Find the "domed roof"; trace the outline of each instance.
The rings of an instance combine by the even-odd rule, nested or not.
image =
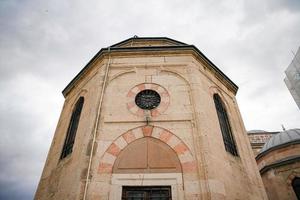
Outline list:
[[[299,141],[300,144],[300,129],[289,129],[291,130],[286,130],[282,132],[280,132],[271,137],[265,144],[262,149],[261,148],[260,154],[275,147],[279,147],[279,146],[293,142]]]

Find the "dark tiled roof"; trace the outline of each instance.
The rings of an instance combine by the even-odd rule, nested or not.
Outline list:
[[[262,149],[261,148],[260,154],[269,150],[273,149],[273,148],[282,146],[282,145],[298,141],[300,141],[300,129],[292,129],[288,130],[285,131],[281,132],[280,132],[277,134],[276,134],[269,139],[268,142],[266,142]]]

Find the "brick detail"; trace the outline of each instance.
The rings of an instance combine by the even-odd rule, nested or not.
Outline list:
[[[151,85],[153,84],[143,84],[145,85],[145,89],[151,89]]]
[[[135,137],[135,139],[138,139],[144,137],[144,135],[142,129],[143,128],[136,128],[132,130],[132,132]]]
[[[103,162],[113,164],[115,162],[116,158],[117,157],[109,153],[105,152],[103,158],[102,156],[102,160]]]
[[[165,110],[168,106],[168,102],[163,102],[163,100],[160,104],[160,106],[158,107],[160,111],[163,110]]]
[[[151,84],[151,89],[157,91],[159,87],[159,86],[155,84]]]
[[[145,88],[145,84],[142,84],[138,85],[139,92],[140,91],[145,90],[146,86]]]
[[[130,131],[126,132],[125,135],[124,133],[122,137],[123,137],[128,144],[135,140],[135,137],[133,133],[131,132],[133,131]]]
[[[194,161],[190,162],[181,163],[182,165],[182,169],[184,173],[188,173],[195,172],[197,168],[196,162]]]
[[[165,130],[163,130],[160,134],[160,135],[159,139],[164,142],[167,143],[170,139],[172,137],[172,133],[169,132]]]
[[[109,148],[108,148],[106,152],[112,154],[112,155],[117,156],[119,153],[120,152],[120,148],[114,143],[112,143]]]
[[[153,126],[144,126],[143,128],[142,126],[143,135],[146,136],[151,136],[152,134]]]
[[[180,154],[184,154],[188,149],[186,145],[182,142],[181,142],[174,147],[175,152],[179,155]]]
[[[127,107],[129,110],[133,107],[135,106],[135,102],[129,102],[128,104],[127,102]]]
[[[139,108],[138,109],[135,113],[135,114],[139,116],[143,116],[144,114],[144,110],[143,110]]]
[[[167,97],[169,97],[169,94],[165,91],[160,94],[162,98]]]
[[[151,115],[152,117],[156,117],[160,115],[160,112],[156,109],[152,110],[151,111]]]
[[[127,145],[127,143],[123,137],[119,137],[117,140],[116,139],[114,143],[121,149],[121,150],[125,148]]]
[[[104,163],[100,163],[98,169],[98,173],[112,173],[113,164],[112,166],[112,164]]]
[[[170,136],[172,137],[167,141],[167,144],[173,149],[175,149],[173,148],[181,142],[180,139],[177,139],[179,138],[174,135]]]
[[[189,151],[185,151],[185,153],[181,154],[177,154],[181,163],[189,162],[193,161],[193,157],[190,153]]]
[[[135,97],[136,93],[135,94],[132,90],[128,92],[127,97]]]

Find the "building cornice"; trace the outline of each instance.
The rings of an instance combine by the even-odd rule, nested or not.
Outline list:
[[[225,75],[220,69],[201,52],[198,48],[193,45],[182,45],[178,46],[158,46],[136,47],[114,47],[102,48],[86,65],[73,79],[65,88],[62,92],[65,98],[67,95],[71,90],[84,73],[88,71],[92,65],[92,63],[99,59],[99,58],[103,56],[108,55],[108,53],[119,52],[119,53],[134,52],[158,52],[156,51],[162,52],[173,51],[171,52],[182,51],[192,51],[215,71],[217,75],[223,79],[231,88],[235,95],[238,89],[238,86]]]
[[[138,36],[130,38],[129,38],[123,41],[117,43],[110,46],[112,48],[116,47],[120,47],[121,45],[126,44],[132,41],[140,41],[138,40],[143,41],[163,41],[161,40],[173,43],[175,45],[189,45],[187,44],[182,42],[166,37],[136,37]]]
[[[263,167],[264,168],[260,169],[260,173],[261,175],[270,170],[271,169],[277,168],[285,165],[292,164],[296,162],[299,162],[300,160],[300,156],[292,156],[294,157],[289,157],[272,163]]]
[[[280,133],[278,132],[280,131],[277,131],[273,132],[247,132],[248,135],[267,135],[270,134],[268,135],[275,134]]]

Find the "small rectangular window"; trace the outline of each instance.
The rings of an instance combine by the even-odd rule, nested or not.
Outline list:
[[[122,191],[122,200],[170,200],[172,199],[171,192],[171,187],[169,186],[123,186]]]

